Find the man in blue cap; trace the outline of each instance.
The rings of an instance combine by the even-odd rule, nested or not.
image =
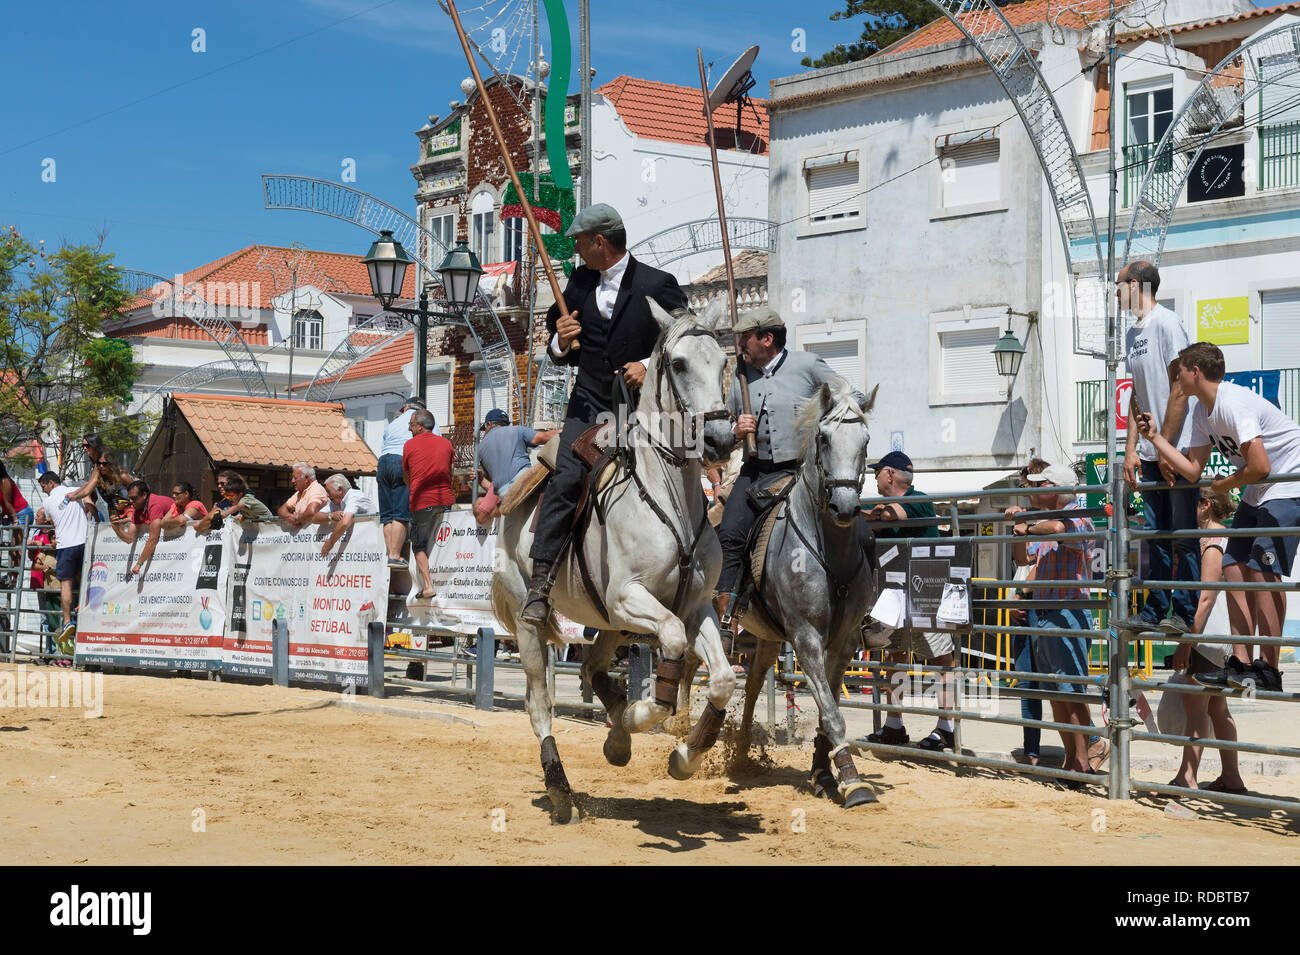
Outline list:
[[[563,312],[558,302],[548,310],[549,352],[553,362],[578,368],[577,379],[565,413],[555,472],[545,486],[531,552],[533,574],[521,618],[540,625],[547,616],[553,567],[565,543],[587,469],[572,451],[572,444],[584,431],[596,424],[601,413],[613,413],[611,394],[616,372],[621,370],[629,388],[640,388],[660,330],[645,299],[652,298],[667,311],[686,307],[688,302],[673,276],[636,261],[626,250],[626,231],[617,210],[600,202],[580,211],[565,234],[575,238],[576,250],[585,264],[575,269],[564,292]]]
[[[481,471],[480,483],[484,491],[488,489],[485,482],[491,482],[491,487],[499,497],[504,497],[517,475],[530,466],[529,448],[543,445],[559,433],[559,429],[539,431],[523,426],[512,426],[505,410],[494,408],[485,415],[482,434],[478,447],[478,458]]]

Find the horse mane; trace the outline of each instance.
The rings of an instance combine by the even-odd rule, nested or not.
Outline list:
[[[831,389],[834,404],[824,416],[821,411],[820,390],[802,404],[795,421],[795,431],[799,442],[801,458],[806,454],[809,444],[816,435],[821,422],[837,422],[852,419],[860,420],[865,426],[866,418],[858,403],[848,382],[837,375],[828,382]]]

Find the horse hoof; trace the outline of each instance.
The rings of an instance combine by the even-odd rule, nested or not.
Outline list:
[[[603,748],[605,758],[611,765],[619,767],[625,766],[631,761],[631,737],[624,732],[619,732],[620,727],[615,726],[607,735]]]
[[[571,792],[554,787],[548,787],[547,792],[552,804],[551,813],[552,824],[565,825],[573,821],[573,802]]]
[[[864,784],[859,784],[846,792],[843,805],[846,810],[866,805],[879,805],[879,801],[872,790]]]
[[[639,733],[648,731],[667,715],[662,707],[658,707],[654,703],[644,700],[638,700],[627,705],[622,716],[622,728],[629,733]]]
[[[833,800],[839,795],[837,782],[833,773],[827,769],[814,772],[812,778],[812,787],[815,796],[820,798],[824,797]]]
[[[690,757],[689,752],[685,744],[680,744],[669,754],[668,767],[669,775],[674,779],[681,781],[689,780],[698,768]]]

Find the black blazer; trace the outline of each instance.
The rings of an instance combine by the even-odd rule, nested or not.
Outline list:
[[[608,410],[615,371],[628,362],[644,360],[652,353],[660,331],[645,298],[652,298],[667,311],[687,307],[686,297],[672,275],[639,262],[630,257],[610,319],[606,321],[599,313],[595,294],[600,282],[600,272],[581,265],[575,270],[563,292],[569,311],[578,311],[582,329],[578,340],[582,346],[557,359],[553,352],[550,357],[557,364],[575,366],[579,368],[575,388],[586,392],[587,398]],[[553,304],[547,313],[548,341],[555,334],[559,311],[558,305]]]

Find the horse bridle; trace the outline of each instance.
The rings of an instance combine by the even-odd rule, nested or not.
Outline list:
[[[705,412],[695,412],[688,408],[679,391],[669,365],[668,348],[684,338],[700,336],[715,337],[711,331],[699,325],[693,325],[674,335],[667,336],[657,345],[655,357],[656,370],[655,395],[662,402],[662,389],[666,379],[673,410],[685,419],[689,418],[693,423],[698,417],[701,430],[710,421],[725,419],[731,420],[731,413],[725,406]],[[652,445],[678,467],[685,465],[686,454],[678,455],[674,449],[664,447],[654,440],[654,436],[646,429]]]
[[[863,447],[856,479],[841,478],[827,480],[827,473],[822,463],[820,433],[813,439],[815,444],[814,463],[816,468],[818,485],[816,489],[809,485],[810,494],[816,503],[819,512],[826,510],[829,505],[829,498],[834,489],[842,487],[851,487],[860,493],[867,472],[867,447]],[[859,420],[866,426],[865,418],[860,413],[851,419],[847,417],[839,419],[836,424],[847,420]],[[800,472],[802,477],[804,471],[801,467]],[[822,423],[818,421],[818,430]],[[807,478],[803,477],[806,485]]]

